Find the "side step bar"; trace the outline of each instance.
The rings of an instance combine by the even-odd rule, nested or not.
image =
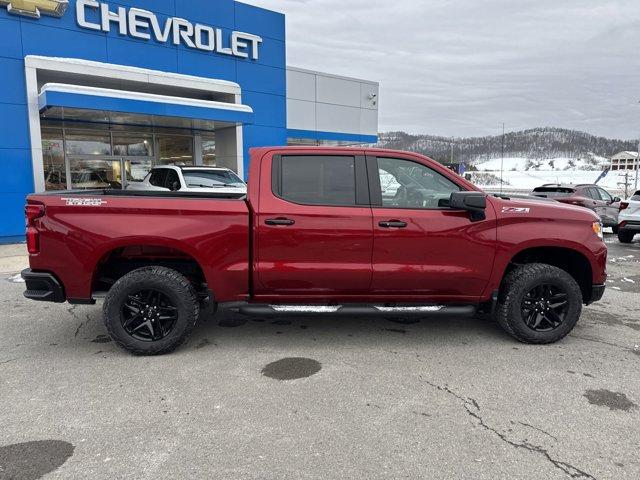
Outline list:
[[[352,316],[378,316],[387,317],[391,316],[412,317],[448,317],[469,316],[475,314],[478,306],[472,305],[446,306],[398,306],[392,307],[379,305],[342,305],[330,306],[298,305],[270,305],[244,304],[234,309],[240,314],[250,316],[302,316],[325,315]]]

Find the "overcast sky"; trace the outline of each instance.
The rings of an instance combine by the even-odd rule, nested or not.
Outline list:
[[[500,133],[503,121],[509,131],[540,126],[552,126],[572,128],[616,138],[637,138],[640,134],[640,32],[640,0],[244,0],[249,3],[285,13],[287,18],[288,65],[379,81],[381,85],[380,131],[401,130],[450,136],[470,136]]]

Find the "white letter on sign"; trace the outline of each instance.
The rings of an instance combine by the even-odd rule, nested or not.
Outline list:
[[[93,23],[86,20],[86,8],[89,7],[96,9],[99,8],[99,3],[94,0],[78,0],[76,7],[76,16],[78,25],[84,28],[95,30],[101,30],[101,25]]]

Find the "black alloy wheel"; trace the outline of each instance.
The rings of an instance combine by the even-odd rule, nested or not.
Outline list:
[[[555,285],[544,283],[534,287],[523,297],[521,308],[522,319],[529,328],[537,332],[549,332],[554,330],[561,326],[565,320],[569,308],[568,295],[563,289]]]
[[[127,296],[122,306],[121,317],[122,327],[129,335],[137,340],[150,342],[161,340],[169,335],[175,327],[178,317],[178,309],[172,303],[169,297],[160,291],[151,289],[140,291]]]
[[[582,291],[576,280],[566,271],[552,265],[540,263],[516,265],[504,278],[500,290],[495,313],[498,321],[505,331],[523,343],[536,344],[546,344],[559,341],[571,332],[579,320],[583,303]]]
[[[103,307],[105,325],[110,336],[118,345],[135,355],[158,355],[170,353],[184,343],[191,333],[199,318],[200,304],[195,290],[190,280],[177,271],[161,266],[148,266],[129,272],[118,280],[108,292]]]

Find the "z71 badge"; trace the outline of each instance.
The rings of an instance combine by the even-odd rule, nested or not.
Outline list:
[[[530,213],[530,208],[520,207],[503,207],[502,209],[502,213],[526,214]]]
[[[101,199],[95,198],[66,198],[65,200],[67,206],[101,206],[107,204],[107,202]]]

